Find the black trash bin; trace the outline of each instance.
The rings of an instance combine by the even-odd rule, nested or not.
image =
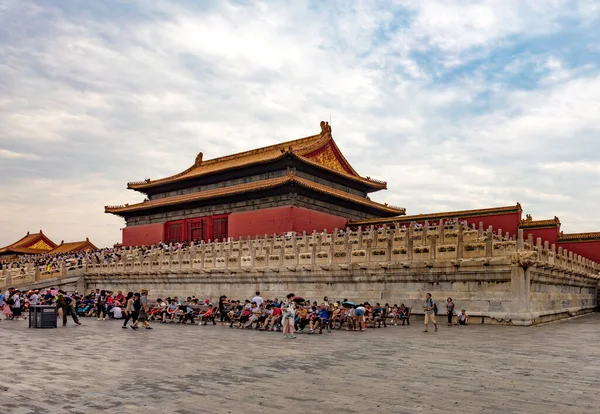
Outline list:
[[[31,305],[29,308],[29,328],[36,328],[37,316],[37,305]]]
[[[57,328],[57,309],[55,306],[45,305],[37,305],[30,308],[30,327],[39,328]]]

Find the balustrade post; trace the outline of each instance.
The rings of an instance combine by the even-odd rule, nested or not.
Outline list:
[[[486,238],[486,257],[492,257],[493,253],[493,230],[492,226],[489,226],[487,231]]]
[[[405,239],[407,250],[408,260],[413,260],[413,247],[414,243],[413,239],[414,233],[414,222],[411,222],[409,227],[408,236],[409,237],[405,237]]]
[[[464,235],[464,231],[463,226],[459,224],[458,228],[457,247],[457,252],[456,256],[458,260],[459,259],[463,258]]]
[[[517,251],[525,250],[524,249],[524,236],[523,229],[518,229],[517,244]]]

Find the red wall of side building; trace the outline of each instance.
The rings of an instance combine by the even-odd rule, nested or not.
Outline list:
[[[586,258],[594,261],[600,264],[600,241],[595,240],[593,241],[567,242],[560,242],[557,247],[561,247],[567,250],[580,255]]]
[[[521,213],[515,212],[513,213],[499,214],[483,216],[476,216],[463,218],[470,224],[474,223],[477,227],[482,221],[485,229],[492,225],[494,232],[500,229],[505,233],[509,232],[512,236],[517,234],[521,219]]]
[[[252,211],[235,213],[229,214],[229,237],[262,236],[266,234],[270,235],[275,233],[280,234],[288,232],[299,232],[306,231],[309,233],[315,230],[320,231],[326,229],[330,233],[336,228],[345,228],[347,221],[345,218],[304,208],[292,206],[277,207]]]
[[[524,239],[527,240],[530,234],[532,234],[534,245],[536,242],[539,236],[542,240],[542,245],[546,241],[548,241],[550,246],[557,243],[559,232],[558,228],[550,228],[548,229],[524,229]]]
[[[126,247],[131,246],[148,245],[156,243],[164,239],[164,223],[157,223],[159,224],[142,225],[138,226],[124,227],[122,235],[122,244]]]

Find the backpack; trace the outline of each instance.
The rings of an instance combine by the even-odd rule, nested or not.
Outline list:
[[[438,308],[436,303],[434,301],[433,306],[434,310],[434,314],[437,315],[438,313]]]
[[[138,297],[138,299],[134,300],[133,303],[133,309],[137,311],[141,310],[142,306],[141,307],[141,302]]]

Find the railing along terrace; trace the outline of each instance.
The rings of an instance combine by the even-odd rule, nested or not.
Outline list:
[[[89,256],[78,266],[61,261],[57,269],[47,271],[34,267],[31,263],[18,269],[4,269],[0,278],[0,288],[10,281],[13,285],[22,285],[36,281],[65,277],[100,274],[130,275],[147,274],[210,273],[241,273],[253,271],[265,272],[330,270],[334,268],[348,269],[350,265],[389,267],[392,263],[410,267],[410,262],[422,262],[429,267],[440,261],[449,261],[453,266],[460,267],[465,260],[476,260],[487,266],[495,259],[512,259],[517,252],[525,252],[536,265],[597,278],[600,267],[597,263],[559,247],[529,237],[524,240],[522,229],[516,234],[510,234],[499,229],[494,232],[492,226],[484,230],[482,222],[477,228],[457,223],[441,223],[432,226],[412,223],[408,226],[395,225],[378,227],[335,229],[331,234],[326,231],[297,235],[278,235],[194,244],[184,248],[177,248],[171,244],[167,249],[155,246],[150,248],[134,247],[114,250],[109,253],[101,251]]]

